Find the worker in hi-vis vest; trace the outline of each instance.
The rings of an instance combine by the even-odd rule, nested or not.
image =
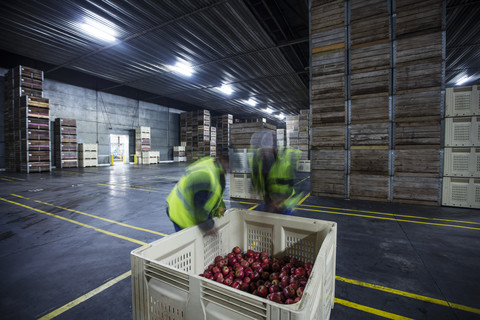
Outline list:
[[[251,178],[254,189],[263,195],[264,205],[258,209],[273,212],[290,214],[295,205],[299,202],[303,194],[295,191],[294,184],[296,176],[296,168],[302,152],[296,149],[281,147],[277,147],[274,135],[268,131],[262,131],[254,135],[251,140],[251,156],[249,160],[249,164],[251,171]]]
[[[198,225],[204,231],[212,230],[214,226],[213,218],[223,216],[225,209],[223,198],[225,187],[225,172],[224,165],[220,162],[210,157],[205,157],[195,162],[187,167],[185,174],[178,182],[167,198],[167,214],[174,225],[176,231],[182,230],[191,226]]]

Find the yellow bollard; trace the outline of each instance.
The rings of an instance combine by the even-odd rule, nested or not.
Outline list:
[[[111,162],[110,163],[112,167],[114,164],[113,155],[111,155]]]
[[[123,155],[123,164],[125,164],[125,155]]]
[[[137,164],[137,156],[138,155],[134,154],[134,164]]]

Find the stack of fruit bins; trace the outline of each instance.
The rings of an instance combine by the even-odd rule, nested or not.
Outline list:
[[[205,234],[196,226],[188,228],[135,250],[131,252],[133,311],[134,319],[181,319],[322,319],[329,319],[334,303],[334,291],[336,252],[336,223],[333,222],[239,209],[229,209],[224,217],[215,219],[217,234]],[[314,263],[302,297],[298,302],[286,305],[277,303],[225,285],[213,280],[200,276],[217,257],[227,255],[236,245],[244,251],[251,250],[265,252],[274,257],[290,256],[303,261],[310,261]]]

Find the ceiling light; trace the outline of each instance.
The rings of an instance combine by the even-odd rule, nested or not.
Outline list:
[[[274,110],[268,107],[267,108],[263,110],[265,112],[270,114],[273,113]]]
[[[166,66],[171,70],[174,71],[174,72],[182,74],[186,76],[190,76],[192,75],[194,70],[193,69],[190,63],[189,63],[185,61],[178,61],[174,66],[170,65]]]
[[[256,106],[257,104],[258,103],[254,100],[250,98],[249,100],[244,100],[246,104],[249,104],[251,106]]]
[[[459,86],[469,81],[472,77],[466,76],[461,77],[456,83],[456,86]]]
[[[277,118],[281,120],[285,118],[285,115],[283,113],[279,113],[281,114],[276,115]]]
[[[218,91],[219,90],[224,93],[228,95],[230,95],[233,91],[232,87],[231,86],[227,84],[224,84],[220,87],[218,87]]]
[[[116,34],[114,30],[104,24],[101,23],[91,19],[88,19],[86,22],[81,25],[82,29],[87,33],[90,35],[105,41],[113,42],[117,40],[115,37]]]

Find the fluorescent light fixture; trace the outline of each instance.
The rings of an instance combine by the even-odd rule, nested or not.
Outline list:
[[[87,22],[81,25],[82,29],[87,33],[90,35],[105,41],[112,42],[116,41],[117,40],[115,36],[116,34],[114,30],[104,24],[101,23],[91,19],[89,19],[85,21]]]
[[[265,112],[269,114],[272,114],[274,110],[268,107],[267,108],[263,110]]]
[[[177,73],[179,73],[186,76],[190,76],[192,75],[194,70],[193,69],[190,63],[189,63],[185,61],[178,61],[174,66],[170,65],[167,66],[169,69]]]
[[[219,90],[225,94],[230,95],[233,91],[232,87],[231,86],[227,84],[224,84],[220,87],[218,87],[218,91]]]
[[[258,103],[254,100],[250,98],[249,100],[244,100],[245,103],[250,105],[251,106],[256,106],[257,104]]]
[[[279,113],[281,114],[276,115],[277,118],[281,120],[285,118],[285,115],[283,113]]]
[[[473,77],[466,76],[464,76],[460,78],[456,83],[457,86],[459,86],[465,83],[471,79]]]

